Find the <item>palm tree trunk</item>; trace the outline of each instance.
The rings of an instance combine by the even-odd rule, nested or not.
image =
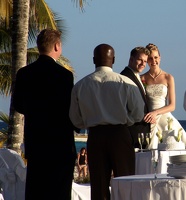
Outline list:
[[[16,74],[18,70],[18,69],[26,65],[27,55],[28,30],[29,14],[30,0],[13,0],[13,17],[12,38],[12,85],[11,89],[13,94],[15,83]],[[11,96],[9,119],[8,134],[7,147],[16,151],[20,154],[20,146],[23,141],[23,129],[24,119],[23,115],[20,114],[16,112],[12,104],[13,100]]]

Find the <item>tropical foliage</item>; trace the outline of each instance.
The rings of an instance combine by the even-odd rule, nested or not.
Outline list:
[[[6,127],[7,128],[2,128],[0,131],[0,146],[1,148],[4,144],[5,143],[6,143],[8,136],[8,128]],[[6,114],[2,112],[0,112],[0,120],[6,123],[7,127],[8,126],[9,120],[9,116]]]
[[[0,121],[3,121],[8,127],[9,120],[9,116],[7,114],[0,111]],[[0,131],[0,133],[5,135],[6,138],[8,132],[7,128],[2,128]],[[0,138],[1,140],[1,135]]]
[[[29,63],[28,61],[33,62],[38,56],[37,49],[32,48],[28,50],[28,55],[27,52],[28,47],[33,45],[37,35],[41,29],[49,27],[61,30],[63,36],[65,35],[61,29],[60,23],[62,22],[58,19],[55,19],[55,16],[51,10],[43,0],[38,1],[32,0],[1,0],[0,5],[0,39],[0,53],[1,57],[0,70],[0,89],[2,93],[6,95],[10,95],[14,88],[15,80],[16,73],[18,69]],[[10,106],[9,118],[8,131],[8,136],[6,144],[8,148],[13,149],[18,152],[20,152],[20,146],[23,141],[23,131],[24,117],[20,114],[15,111],[11,99]],[[29,59],[26,58],[29,56]]]
[[[12,79],[11,75],[12,63],[12,12],[13,7],[12,4],[12,0],[1,0],[0,3],[0,93],[7,96],[11,94],[11,83]],[[34,47],[37,35],[42,29],[49,27],[56,29],[59,29],[62,33],[62,40],[65,40],[66,34],[66,29],[64,25],[63,26],[64,21],[55,13],[48,7],[44,0],[30,0],[29,28],[28,37],[28,45],[27,56],[27,65],[37,59],[39,55],[38,51],[36,47]],[[74,71],[70,64],[69,60],[62,55],[59,59],[59,63],[64,67],[68,69],[73,72]]]
[[[61,30],[63,38],[65,36],[65,32],[61,25],[62,20],[59,19],[55,13],[53,13],[44,0],[1,0],[0,3],[0,65],[0,93],[7,95],[11,94],[14,89],[15,79],[18,69],[29,63],[34,61],[37,57],[38,53],[36,48],[30,48],[35,41],[37,34],[43,29],[49,27]],[[9,117],[8,134],[7,147],[13,149],[18,152],[20,152],[20,145],[23,141],[23,131],[24,117],[20,114],[15,111],[11,100]],[[72,67],[69,64],[68,58],[64,60],[62,56],[59,61],[65,67],[73,71]],[[82,10],[83,8],[84,0],[79,0],[79,5]],[[25,49],[25,43],[28,46]]]

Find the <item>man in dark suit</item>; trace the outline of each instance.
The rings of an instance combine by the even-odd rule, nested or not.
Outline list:
[[[144,109],[144,117],[147,112],[148,114],[148,105],[147,103],[145,89],[140,79],[139,73],[141,73],[144,69],[146,66],[147,60],[150,53],[148,49],[140,46],[141,47],[137,47],[131,50],[130,54],[129,63],[127,67],[125,67],[121,74],[126,76],[132,80],[138,87],[145,104]],[[140,147],[138,140],[138,133],[144,133],[146,136],[146,133],[150,133],[150,123],[152,123],[154,122],[153,118],[152,121],[148,121],[148,123],[143,120],[143,121],[135,123],[134,125],[128,127],[131,134],[133,138],[134,143],[134,147],[138,148],[139,147]],[[147,145],[145,144],[143,147],[144,147]]]
[[[74,167],[76,156],[76,151],[73,132],[75,127],[73,126],[69,117],[69,109],[71,97],[71,91],[74,85],[73,74],[62,66],[57,63],[56,61],[60,56],[62,52],[61,35],[59,31],[51,29],[43,29],[37,37],[37,44],[40,55],[36,61],[18,70],[16,78],[15,89],[13,96],[13,101],[15,110],[24,115],[24,134],[25,156],[27,160],[27,172],[26,183],[25,200],[42,200],[40,199],[47,200],[52,199],[59,200],[63,199],[67,200],[71,200],[71,191]]]

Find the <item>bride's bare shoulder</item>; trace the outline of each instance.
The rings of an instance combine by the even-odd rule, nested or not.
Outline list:
[[[141,79],[146,79],[148,74],[148,72],[145,73],[140,75]]]
[[[168,80],[174,80],[173,74],[172,76],[171,74],[164,71],[162,71],[162,75],[164,75],[164,77]]]

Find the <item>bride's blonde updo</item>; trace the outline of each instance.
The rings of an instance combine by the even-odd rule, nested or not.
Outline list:
[[[160,52],[157,46],[151,43],[149,43],[146,47],[150,52],[154,51],[158,51],[158,52],[160,56]]]

